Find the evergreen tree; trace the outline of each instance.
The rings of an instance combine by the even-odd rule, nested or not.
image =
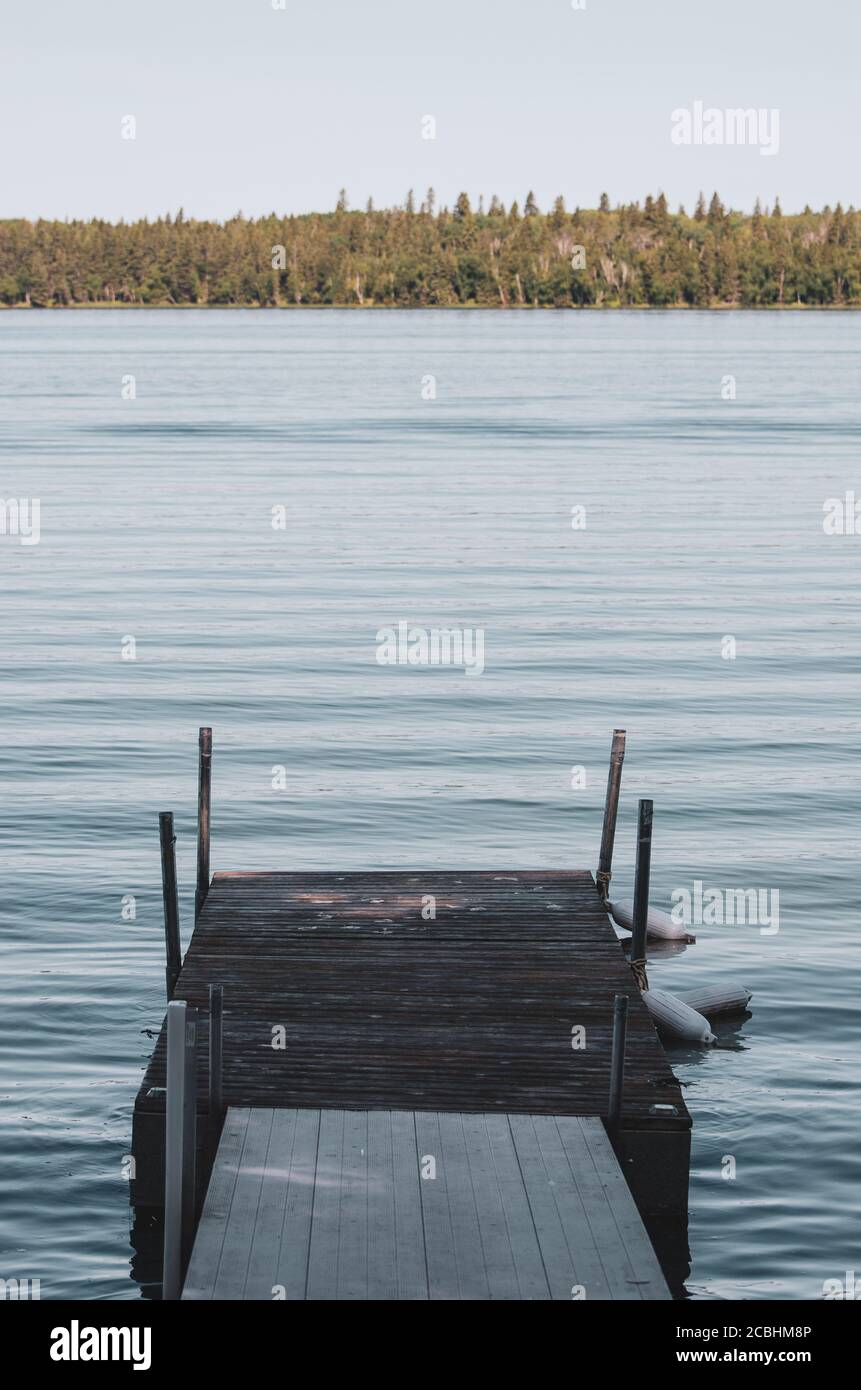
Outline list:
[[[718,226],[722,223],[724,216],[724,207],[716,191],[712,197],[709,207],[707,218],[709,226]]]
[[[845,226],[846,220],[840,201],[835,208],[829,224],[827,235],[827,241],[833,245],[839,245],[845,240]]]
[[[565,226],[567,219],[567,214],[564,197],[560,195],[555,199],[554,204],[553,211],[550,217],[550,223],[555,230],[559,231]]]

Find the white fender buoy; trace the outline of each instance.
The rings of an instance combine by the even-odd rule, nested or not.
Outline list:
[[[657,989],[651,989],[643,992],[641,997],[658,1029],[669,1036],[688,1042],[698,1042],[704,1044],[713,1044],[717,1040],[711,1030],[707,1019],[688,1004],[668,991]]]
[[[709,1018],[715,1015],[742,1012],[747,1010],[752,994],[745,986],[737,984],[715,984],[681,992],[678,997],[691,1008]]]
[[[684,925],[673,920],[670,914],[650,906],[647,915],[647,936],[667,940],[696,941]],[[618,926],[633,930],[633,901],[628,900],[618,903],[609,903],[608,908]]]

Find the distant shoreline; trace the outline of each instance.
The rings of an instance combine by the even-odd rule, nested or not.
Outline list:
[[[0,314],[21,312],[29,314],[88,311],[174,311],[279,313],[348,311],[357,313],[376,312],[390,313],[479,312],[493,315],[516,313],[684,313],[742,313],[747,314],[803,312],[854,313],[861,310],[861,304],[814,304],[800,303],[753,305],[721,303],[706,305],[677,304],[665,305],[642,304],[512,305],[503,306],[472,303],[446,304],[364,304],[347,303],[262,305],[253,303],[241,304],[161,303],[145,304],[134,302],[102,301],[56,305],[0,304]]]
[[[839,205],[785,216],[778,204],[746,214],[725,207],[716,193],[708,204],[701,195],[692,214],[670,211],[664,196],[612,208],[605,194],[598,209],[567,209],[562,198],[543,213],[530,192],[523,206],[504,207],[495,197],[486,211],[461,193],[453,208],[438,209],[430,189],[419,208],[410,194],[404,207],[353,211],[342,194],[335,212],[204,222],[177,216],[127,223],[0,220],[0,306],[12,308],[259,308],[674,309],[861,308],[861,211]]]

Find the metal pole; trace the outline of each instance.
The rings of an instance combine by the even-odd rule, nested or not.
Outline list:
[[[189,1006],[186,1011],[184,1046],[184,1086],[181,1219],[181,1265],[183,1276],[190,1256],[195,1224],[197,1124],[197,1010]]]
[[[626,732],[617,728],[613,733],[610,760],[598,870],[596,876],[598,889],[605,902],[608,898],[622,769],[625,752]]]
[[[165,1199],[162,1298],[166,1301],[178,1299],[181,1293],[182,1273],[182,1206],[185,1090],[186,1072],[185,1045],[186,1023],[186,1004],[183,999],[168,1003],[166,1024],[167,1040],[167,1076],[165,1122]]]
[[[195,902],[195,923],[199,917],[208,893],[210,880],[210,824],[211,790],[212,728],[202,727],[199,730],[199,780],[198,805],[197,880]]]
[[[159,827],[161,854],[166,956],[166,992],[170,1001],[181,967],[181,950],[179,928],[179,914],[175,854],[175,838],[172,812],[159,813]]]
[[[219,984],[209,984],[209,1119],[220,1118],[223,1108],[223,986]]]
[[[608,1118],[608,1127],[618,1127],[621,1119],[625,1060],[628,999],[626,995],[615,994],[614,1009]]]
[[[648,988],[640,981],[645,979],[646,938],[649,901],[650,868],[653,814],[653,800],[644,799],[639,801],[633,916],[630,962],[641,988]]]

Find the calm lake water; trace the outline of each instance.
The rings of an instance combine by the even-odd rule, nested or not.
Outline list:
[[[2,969],[0,973],[0,1276],[41,1278],[43,1298],[134,1298],[125,1172],[134,1095],[164,1009],[157,811],[175,809],[186,940],[191,921],[198,725],[215,727],[213,868],[595,867],[611,729],[629,730],[614,888],[631,888],[637,796],[656,800],[652,903],[692,885],[779,890],[779,927],[701,925],[696,946],[652,965],[651,982],[673,989],[737,979],[755,991],[750,1020],[720,1029],[720,1049],[671,1053],[693,1117],[689,1291],[702,1299],[821,1298],[823,1281],[859,1267],[858,1045],[860,536],[824,534],[823,501],[860,486],[861,316],[835,313],[641,313],[62,311],[0,314],[0,496],[41,499],[40,544],[2,536]],[[375,633],[400,621],[484,628],[485,673],[377,665]],[[272,790],[272,767],[287,768],[287,790]],[[572,767],[585,768],[586,787],[572,788]],[[727,376],[736,379],[736,400],[721,398]]]

